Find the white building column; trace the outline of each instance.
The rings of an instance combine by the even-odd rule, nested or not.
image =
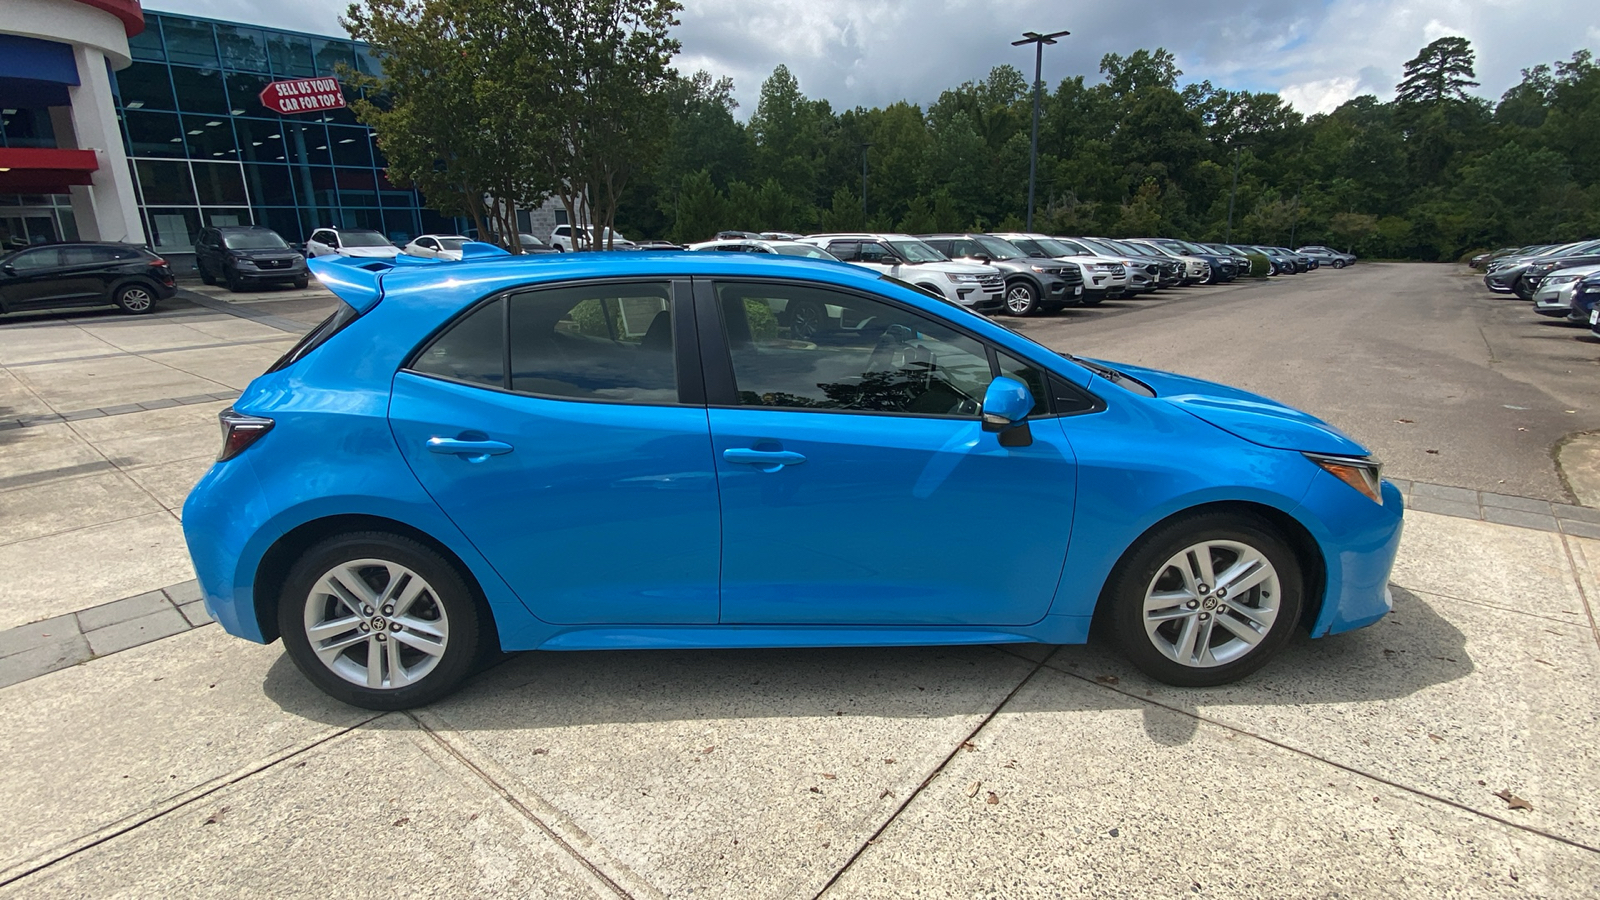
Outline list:
[[[80,44],[73,47],[81,85],[69,88],[72,124],[78,148],[95,151],[98,167],[92,177],[93,185],[71,187],[72,205],[81,241],[120,241],[138,244],[148,243],[139,214],[134,186],[116,116],[109,68],[105,55],[98,49]]]

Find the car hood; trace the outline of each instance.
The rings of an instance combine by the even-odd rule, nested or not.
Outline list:
[[[363,258],[393,258],[401,254],[401,250],[397,247],[345,247],[338,251],[340,255]]]
[[[1368,456],[1370,451],[1333,426],[1311,415],[1257,394],[1220,384],[1154,369],[1109,362],[1102,363],[1144,383],[1156,392],[1158,398],[1242,439],[1260,445],[1279,449],[1348,456]]]

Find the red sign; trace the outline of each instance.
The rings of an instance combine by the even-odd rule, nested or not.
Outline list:
[[[345,108],[346,102],[338,80],[332,77],[320,77],[280,81],[269,84],[259,95],[260,101],[264,106],[281,114],[291,114]]]

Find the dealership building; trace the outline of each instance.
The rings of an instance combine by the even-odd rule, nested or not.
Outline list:
[[[426,209],[418,192],[391,184],[372,131],[358,122],[346,104],[360,96],[356,88],[334,83],[342,67],[373,74],[378,64],[363,44],[341,39],[143,10],[137,0],[7,0],[0,22],[0,246],[7,250],[26,244],[62,240],[111,240],[147,244],[164,255],[183,259],[202,226],[261,223],[297,243],[318,227],[372,228],[401,244],[421,232],[458,232],[467,224]],[[556,222],[548,205],[522,224],[542,237]],[[325,97],[321,102],[282,100],[281,93],[314,89]]]

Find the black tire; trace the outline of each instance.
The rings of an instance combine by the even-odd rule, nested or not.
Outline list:
[[[808,300],[798,300],[791,303],[786,309],[787,326],[790,330],[791,336],[797,339],[804,340],[828,328],[826,308],[822,304]]]
[[[1040,292],[1038,287],[1025,279],[1016,279],[1005,284],[1004,312],[1012,316],[1023,317],[1034,315],[1040,310]]]
[[[157,302],[157,292],[148,284],[141,282],[133,282],[119,287],[113,294],[113,302],[123,311],[130,314],[147,314],[153,311]]]
[[[1085,293],[1082,298],[1081,303],[1082,307],[1091,307],[1096,306],[1103,302],[1107,297],[1104,293],[1089,294]]]
[[[208,286],[212,286],[216,285],[217,281],[216,277],[208,272],[207,268],[202,264],[197,264],[197,268],[201,279],[203,283]]]
[[[244,288],[244,284],[237,272],[231,271],[225,271],[226,284],[230,292],[241,292]]]
[[[1332,262],[1332,267],[1336,269],[1340,269],[1344,268],[1347,264],[1343,259],[1337,259]]]
[[[309,282],[309,276],[303,276],[294,280],[293,284],[296,289],[307,289]]]
[[[1250,516],[1215,511],[1174,520],[1147,534],[1119,563],[1106,585],[1100,604],[1115,641],[1134,665],[1154,679],[1176,686],[1203,687],[1231,683],[1262,668],[1291,638],[1300,618],[1304,592],[1302,571],[1297,556],[1266,522]],[[1225,655],[1238,652],[1222,663],[1184,664],[1158,649],[1157,640],[1179,642],[1185,626],[1184,619],[1163,620],[1153,634],[1146,629],[1145,599],[1148,591],[1156,589],[1159,578],[1166,580],[1178,573],[1168,568],[1169,560],[1203,542],[1225,542],[1254,549],[1276,570],[1276,592],[1261,584],[1247,589],[1242,598],[1227,598],[1231,603],[1251,609],[1266,608],[1276,599],[1276,613],[1253,647],[1238,637],[1232,627],[1216,627],[1222,617],[1206,626],[1201,620],[1218,614],[1205,610],[1222,609],[1232,625],[1248,624],[1247,617],[1216,601],[1216,585],[1197,584],[1194,612],[1179,615],[1194,618],[1197,638],[1203,628],[1209,643]],[[1212,554],[1213,564],[1229,565],[1226,548]]]
[[[451,693],[474,670],[485,634],[485,623],[480,622],[480,608],[457,569],[433,550],[412,539],[384,532],[360,532],[332,537],[309,549],[292,567],[278,599],[278,621],[285,648],[292,661],[310,681],[332,697],[350,705],[373,710],[399,710],[425,705]],[[427,588],[414,602],[421,622],[444,622],[444,648],[433,665],[412,683],[397,687],[371,687],[345,679],[317,654],[307,633],[308,606],[312,615],[349,612],[330,595],[313,593],[324,577],[339,565],[359,560],[375,560],[404,567],[422,579]],[[399,622],[384,620],[390,609],[377,607],[362,623],[360,642],[331,657],[342,666],[364,666],[370,648],[387,646],[390,640],[377,635],[387,627],[397,634]],[[381,594],[387,584],[367,582],[367,587]],[[380,662],[380,673],[387,670],[387,655]],[[428,655],[411,650],[414,657],[425,660]],[[321,611],[312,604],[323,604]]]

